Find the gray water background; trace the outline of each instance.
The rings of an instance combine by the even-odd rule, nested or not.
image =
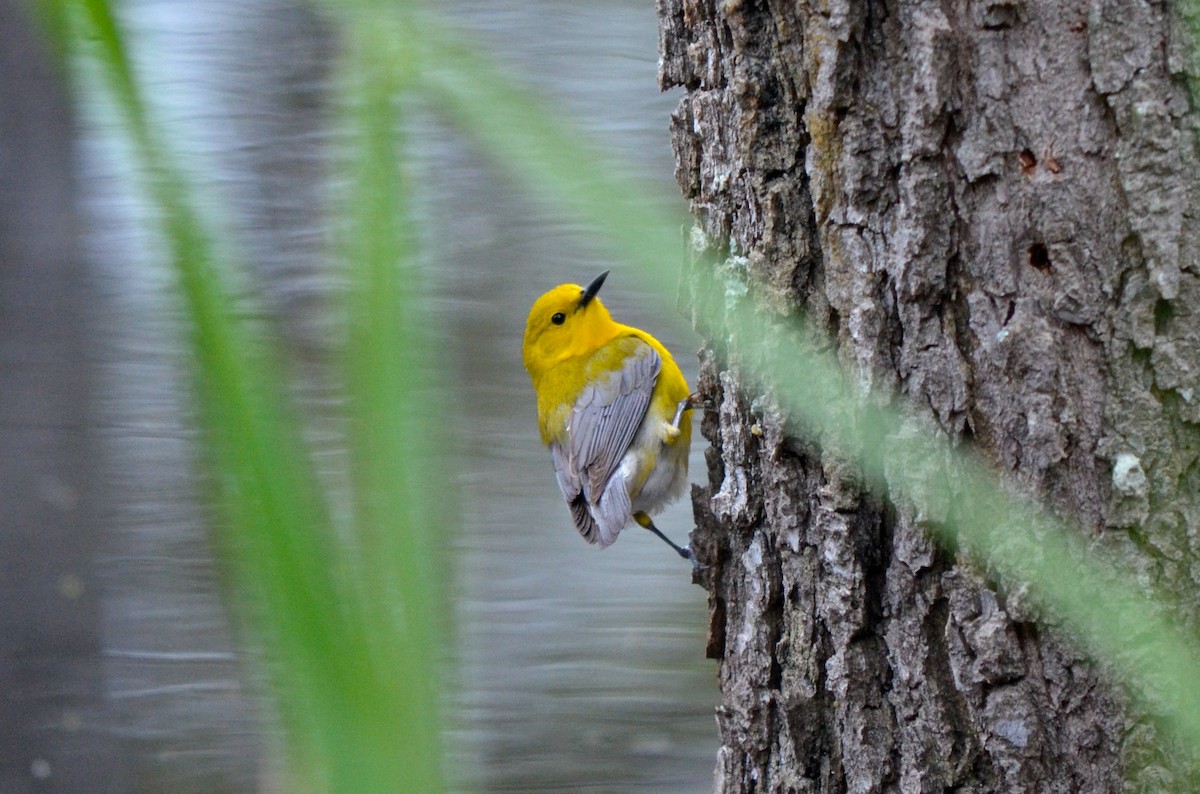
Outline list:
[[[532,392],[518,355],[525,314],[538,293],[562,281],[583,282],[612,267],[603,297],[618,319],[649,329],[675,352],[694,383],[696,339],[683,329],[672,303],[645,294],[623,264],[608,260],[576,222],[506,179],[501,168],[433,114],[422,114],[408,128],[431,298],[453,387],[450,411],[458,433],[456,479],[430,499],[458,499],[464,516],[444,526],[455,596],[447,714],[447,741],[453,785],[462,791],[702,791],[710,788],[715,750],[715,667],[703,658],[706,624],[705,597],[682,562],[656,539],[634,527],[603,553],[586,545],[573,530],[536,432]],[[272,720],[255,695],[259,681],[237,646],[207,542],[188,392],[187,354],[161,246],[146,230],[150,213],[127,178],[129,164],[103,108],[95,107],[80,151],[88,216],[87,255],[98,267],[106,329],[102,355],[103,453],[115,525],[99,563],[104,612],[105,671],[132,786],[139,791],[240,791],[278,786]],[[334,413],[338,393],[326,376],[336,325],[330,318],[328,175],[330,112],[324,101],[336,48],[325,27],[306,7],[272,0],[130,0],[124,12],[148,94],[199,187],[231,259],[247,262],[266,314],[279,318],[320,466],[335,487],[343,461]],[[656,91],[656,21],[651,2],[483,0],[445,3],[441,8],[505,65],[544,95],[548,106],[599,142],[631,173],[676,196],[667,126],[676,98]],[[692,523],[686,498],[657,523],[681,543]],[[699,438],[692,455],[693,481],[703,471]]]

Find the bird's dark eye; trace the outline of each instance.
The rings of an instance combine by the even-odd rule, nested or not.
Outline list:
[[[556,325],[562,325],[565,321],[566,318],[564,313],[560,312],[554,314],[551,319],[551,322]]]

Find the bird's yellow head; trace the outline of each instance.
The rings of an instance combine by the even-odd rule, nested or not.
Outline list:
[[[522,348],[524,364],[535,384],[545,372],[562,362],[573,357],[592,353],[619,334],[620,327],[596,295],[608,274],[607,270],[585,287],[575,284],[562,284],[545,293],[535,301],[528,316]]]

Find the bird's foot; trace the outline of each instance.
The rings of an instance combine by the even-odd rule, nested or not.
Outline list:
[[[679,555],[690,562],[694,571],[699,571],[706,570],[711,566],[701,563],[695,555],[690,546],[684,546],[678,550]]]

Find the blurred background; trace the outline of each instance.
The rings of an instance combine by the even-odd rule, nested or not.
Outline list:
[[[84,94],[82,118],[72,112],[20,0],[0,0],[0,319],[0,682],[6,719],[0,720],[0,790],[238,792],[277,788],[278,733],[252,653],[222,595],[224,572],[212,553],[180,310],[160,242],[146,232],[150,210],[136,191],[114,119]],[[426,275],[448,380],[457,474],[430,500],[461,505],[439,530],[451,570],[445,730],[451,786],[460,791],[697,791],[709,788],[715,751],[715,667],[705,659],[706,601],[683,560],[635,526],[603,554],[586,545],[574,530],[536,431],[533,395],[518,352],[526,313],[536,295],[562,281],[582,283],[613,267],[602,297],[617,318],[659,335],[694,383],[698,341],[686,332],[675,308],[640,291],[638,278],[590,243],[587,230],[520,188],[462,135],[430,113],[411,120],[409,138]],[[243,283],[281,334],[309,442],[325,479],[336,490],[346,468],[330,368],[339,331],[332,304],[329,158],[334,144],[327,92],[337,53],[332,33],[309,5],[278,0],[127,0],[119,8],[143,87],[233,257],[253,266]],[[676,196],[667,125],[675,100],[656,91],[657,22],[649,0],[482,0],[439,4],[445,15],[633,174]],[[686,499],[657,521],[679,543],[692,526]],[[702,438],[693,448],[692,480],[702,475]]]

